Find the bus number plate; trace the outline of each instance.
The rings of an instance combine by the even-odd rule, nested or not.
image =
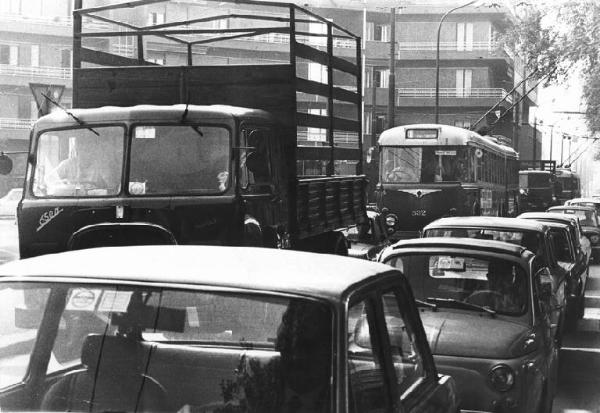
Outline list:
[[[413,210],[411,213],[412,216],[422,216],[422,217],[427,215],[427,211],[422,209],[418,209],[420,210]]]

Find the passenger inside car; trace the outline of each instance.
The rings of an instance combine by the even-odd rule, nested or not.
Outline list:
[[[523,299],[524,295],[518,291],[523,289],[519,282],[523,277],[515,277],[514,268],[509,262],[503,261],[489,261],[487,276],[488,284],[488,290],[477,290],[467,298],[468,302],[492,308],[498,311],[509,312],[519,312],[523,310],[524,306]]]

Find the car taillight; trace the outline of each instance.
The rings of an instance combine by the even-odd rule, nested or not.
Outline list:
[[[514,372],[512,368],[504,364],[500,364],[495,366],[490,370],[489,374],[489,378],[491,386],[496,390],[501,392],[505,392],[509,390],[513,387],[515,380],[515,376]]]

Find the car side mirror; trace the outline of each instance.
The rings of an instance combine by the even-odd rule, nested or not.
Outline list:
[[[8,175],[12,170],[13,166],[13,162],[11,158],[5,154],[4,153],[0,153],[0,175]]]

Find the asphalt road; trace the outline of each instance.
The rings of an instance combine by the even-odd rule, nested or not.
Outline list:
[[[589,412],[600,413],[600,265],[593,265],[590,269],[590,278],[586,290],[586,311],[583,319],[578,322],[577,330],[564,338],[560,356],[558,393],[555,399],[553,413],[585,413]]]
[[[590,278],[586,291],[586,309],[584,318],[578,322],[577,330],[567,335],[564,339],[560,355],[558,393],[554,402],[553,413],[600,413],[600,265],[595,265],[590,268]],[[14,220],[0,219],[0,264],[4,262],[18,258],[18,246],[17,227]]]

